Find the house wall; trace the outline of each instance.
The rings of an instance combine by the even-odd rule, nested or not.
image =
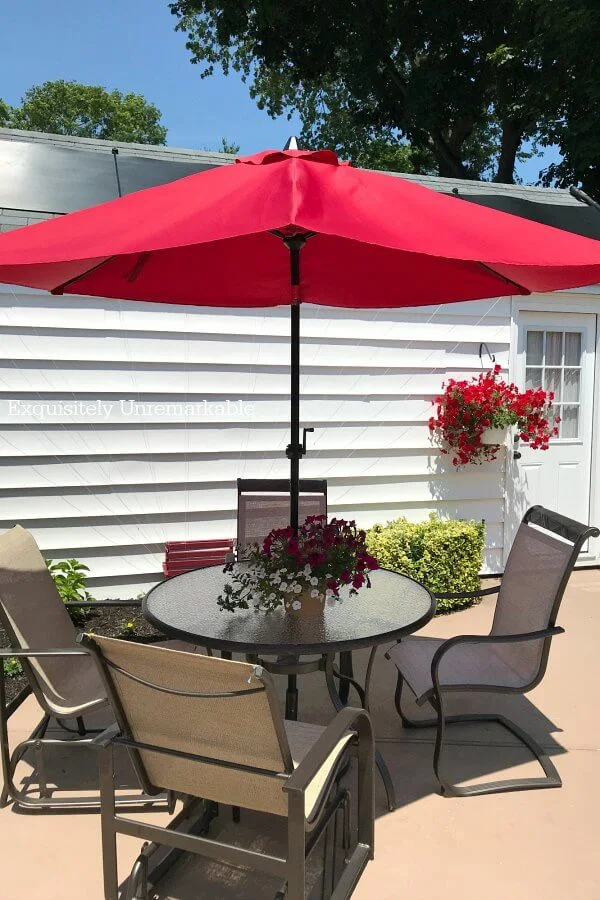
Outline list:
[[[19,522],[33,531],[46,557],[76,557],[90,566],[95,596],[130,596],[160,580],[164,541],[235,535],[236,477],[286,477],[289,468],[283,452],[289,437],[289,311],[284,308],[262,312],[205,310],[78,298],[61,298],[0,286],[0,529]],[[302,423],[316,427],[300,472],[305,477],[327,477],[331,514],[354,518],[365,527],[403,514],[416,522],[435,510],[444,516],[487,520],[486,570],[501,571],[504,509],[504,481],[501,461],[457,473],[429,442],[427,424],[432,402],[446,376],[465,377],[480,372],[479,345],[485,341],[503,367],[508,365],[510,333],[510,298],[401,310],[346,311],[306,306],[302,309]],[[160,404],[199,403],[191,418],[182,410],[160,408]],[[63,406],[77,401],[90,402],[94,411]],[[229,410],[202,405],[230,401]]]

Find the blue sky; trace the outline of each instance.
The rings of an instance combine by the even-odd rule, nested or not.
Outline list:
[[[184,35],[174,32],[175,18],[169,13],[167,0],[103,0],[99,3],[88,0],[21,0],[10,5],[10,15],[5,10],[2,20],[2,52],[0,56],[0,97],[10,104],[17,104],[26,89],[35,84],[60,78],[142,93],[163,112],[163,123],[168,127],[167,141],[171,146],[218,149],[222,136],[239,144],[243,153],[251,153],[267,147],[282,147],[289,136],[299,131],[299,122],[283,117],[275,121],[257,108],[239,77],[217,75],[201,81],[198,67],[190,63]],[[536,158],[520,168],[519,174],[527,182],[535,182],[543,162]]]

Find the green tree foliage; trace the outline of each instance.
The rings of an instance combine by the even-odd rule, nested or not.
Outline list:
[[[219,152],[235,155],[240,152],[240,145],[234,142],[228,140],[227,138],[223,137],[221,140],[221,145],[219,148]]]
[[[562,69],[560,83],[549,86],[556,103],[555,114],[550,118],[541,143],[558,145],[562,159],[543,173],[543,183],[566,187],[572,184],[579,184],[591,195],[600,200],[600,79],[598,66],[600,34],[600,6],[597,0],[537,0],[539,23],[548,44],[548,52],[561,61]]]
[[[0,127],[5,127],[8,125],[10,114],[10,109],[8,105],[0,97]]]
[[[73,81],[58,80],[31,87],[22,98],[21,105],[7,111],[7,125],[12,128],[109,140],[150,144],[165,144],[167,129],[160,124],[161,112],[140,94],[130,93],[124,94],[119,90],[108,91],[101,86],[81,84]],[[0,121],[2,116],[2,108],[0,104]]]
[[[192,61],[201,65],[203,78],[218,68],[238,70],[250,83],[250,89],[258,104],[273,116],[298,110],[304,123],[303,139],[336,147],[357,159],[373,138],[387,143],[385,165],[378,147],[374,152],[376,161],[389,168],[389,154],[397,153],[396,164],[410,170],[428,171],[431,166],[442,175],[466,178],[488,177],[501,182],[513,182],[515,166],[526,145],[559,143],[567,168],[548,172],[546,178],[584,181],[590,162],[600,156],[600,116],[587,115],[597,102],[598,84],[595,48],[600,34],[597,0],[453,0],[412,0],[403,3],[380,0],[176,0],[170,4],[180,30],[185,32]]]

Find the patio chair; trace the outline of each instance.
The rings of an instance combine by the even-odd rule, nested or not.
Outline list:
[[[323,834],[326,849],[325,882],[335,867],[325,832],[342,810],[346,864],[332,896],[339,900],[349,897],[373,852],[374,807],[373,782],[374,745],[369,715],[363,710],[345,708],[328,727],[284,721],[270,678],[263,668],[250,664],[83,634],[80,640],[96,657],[117,717],[117,728],[96,740],[101,748],[100,770],[105,899],[118,900],[116,837],[120,832],[153,843],[144,847],[130,877],[128,897],[148,898],[148,871],[154,851],[165,845],[235,866],[248,866],[281,878],[287,884],[275,896],[289,900],[305,900],[305,860]],[[190,829],[188,823],[195,812],[205,814],[209,804],[226,803],[287,818],[287,850],[283,857],[246,849],[206,837],[206,829]],[[150,825],[114,814],[113,747],[125,746],[130,752],[141,781],[148,794],[169,790],[184,800],[184,810],[166,827]],[[351,753],[358,759],[358,839],[351,853],[348,846],[350,793],[338,781]],[[325,884],[325,895],[331,897],[329,883]]]
[[[0,808],[7,805],[9,798],[19,805],[32,808],[99,806],[99,797],[53,797],[45,780],[44,749],[57,749],[67,741],[69,748],[88,748],[98,729],[86,728],[85,717],[104,708],[110,713],[106,692],[93,659],[76,643],[77,633],[65,606],[130,605],[109,601],[63,604],[35,540],[29,532],[17,525],[0,536],[0,621],[13,646],[0,650],[0,756],[2,765],[3,787],[0,796]],[[30,686],[43,711],[43,717],[29,738],[18,745],[11,756],[8,735],[8,719],[11,709],[7,708],[2,661],[14,657],[21,661]],[[33,751],[40,785],[39,798],[17,788],[14,782],[14,773],[19,762],[28,751]],[[45,736],[53,719],[61,729],[59,735]],[[140,804],[138,795],[120,798],[120,802]],[[177,646],[192,647],[181,642],[167,642]],[[66,724],[70,719],[75,727]]]
[[[446,715],[446,695],[451,692],[483,692],[524,694],[539,684],[545,674],[552,638],[565,630],[555,624],[565,589],[581,548],[590,537],[599,537],[600,531],[536,505],[527,511],[519,528],[509,555],[500,587],[479,593],[498,592],[498,598],[491,631],[488,635],[460,635],[447,640],[413,636],[403,639],[385,655],[397,665],[398,673],[395,702],[404,727],[437,727],[434,761],[434,769],[444,795],[467,796],[515,790],[560,787],[562,783],[557,770],[541,746],[520,727],[502,715],[488,714]],[[449,781],[444,773],[443,752],[447,724],[497,721],[528,747],[541,764],[545,777],[513,779],[469,786],[459,786]],[[412,721],[402,708],[402,688],[405,680],[414,694],[418,705],[430,703],[438,714],[436,720]]]
[[[290,484],[288,479],[237,479],[238,502],[237,513],[237,554],[242,557],[248,547],[256,543],[260,544],[272,529],[288,527],[290,519]],[[327,481],[320,479],[301,479],[299,485],[300,490],[299,503],[299,522],[303,523],[308,516],[317,515],[327,515]]]

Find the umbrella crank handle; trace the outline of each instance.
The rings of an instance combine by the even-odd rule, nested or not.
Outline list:
[[[307,433],[314,433],[314,427],[303,427],[302,450],[302,455],[305,455],[307,450],[306,441]]]

